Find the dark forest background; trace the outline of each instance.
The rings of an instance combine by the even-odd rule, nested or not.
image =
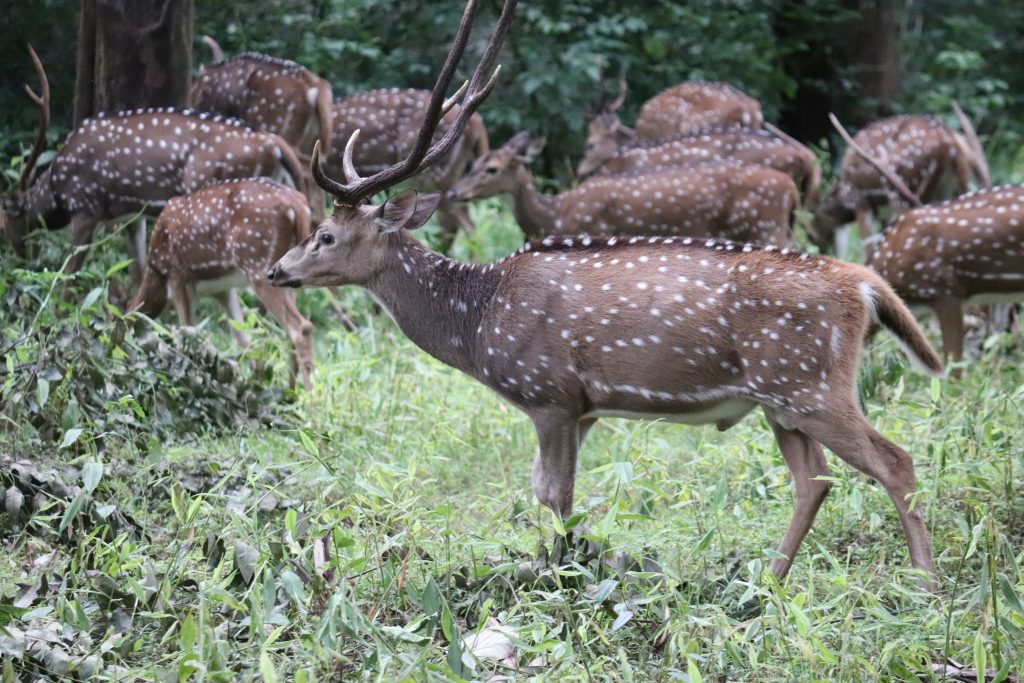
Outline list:
[[[630,84],[623,119],[630,124],[640,103],[660,90],[686,79],[725,80],[762,101],[766,117],[806,143],[822,145],[831,134],[826,115],[832,109],[854,128],[881,115],[904,112],[936,113],[953,121],[948,102],[956,97],[975,120],[1001,181],[1014,174],[1024,133],[1024,3],[1016,0],[719,0],[626,2],[605,0],[529,0],[522,2],[503,56],[503,81],[482,110],[495,145],[520,128],[548,136],[543,172],[560,176],[581,152],[585,114],[599,100],[599,77],[604,72],[610,91],[623,70]],[[395,86],[429,87],[461,12],[463,0],[194,0],[193,70],[212,59],[199,37],[213,35],[229,55],[250,49],[296,60],[332,81],[336,97],[371,88]],[[63,0],[0,0],[0,153],[11,160],[32,137],[36,114],[19,85],[34,80],[24,43],[32,42],[45,63],[53,86],[52,142],[57,143],[72,124],[80,3]],[[476,48],[486,40],[485,28],[500,6],[499,0],[484,0]]]

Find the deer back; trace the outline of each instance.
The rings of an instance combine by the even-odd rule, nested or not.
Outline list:
[[[902,298],[912,303],[926,303],[948,298],[961,300],[984,299],[985,295],[1024,294],[1024,185],[1008,185],[966,194],[958,198],[905,211],[898,216],[866,261],[887,280]]]
[[[281,135],[294,149],[309,152],[316,138],[320,137],[322,149],[329,149],[331,129],[329,104],[331,100],[329,83],[295,62],[258,53],[245,53],[228,60],[205,66],[194,82],[190,100],[191,106],[200,111],[209,112],[239,119],[254,129],[272,132]]]
[[[798,193],[792,179],[785,174],[770,168],[751,166],[732,161],[716,161],[644,173],[590,178],[563,195],[555,231],[564,234],[583,232],[599,234],[656,235],[679,235],[699,237],[715,237],[737,241],[784,246],[792,242],[791,221],[792,213],[799,205]]]
[[[280,138],[249,129],[239,122],[211,115],[165,109],[155,109],[88,119],[71,133],[53,162],[50,183],[58,204],[69,213],[83,212],[97,219],[110,219],[141,210],[155,211],[172,197],[188,193],[216,180],[274,174],[281,168],[282,152]]]
[[[389,88],[363,92],[335,101],[333,108],[333,136],[337,139],[348,139],[357,128],[360,132],[358,146],[354,151],[353,160],[359,173],[372,173],[396,163],[405,157],[413,147],[431,97],[431,90]],[[472,159],[488,152],[489,146],[486,130],[482,118],[475,113],[470,119],[462,136],[453,149],[426,172],[430,178],[436,180],[450,176],[453,168],[461,173]],[[338,149],[326,157],[326,168],[330,174],[342,174],[342,150]],[[434,133],[435,140],[442,136],[458,115],[459,109],[457,105],[443,117]]]
[[[739,126],[758,128],[762,121],[760,103],[729,84],[693,81],[683,83],[665,90],[644,103],[638,115],[635,130],[638,137],[653,139],[688,133],[695,133],[705,129]]]
[[[715,160],[732,159],[745,164],[763,166],[787,173],[806,194],[815,175],[816,161],[814,154],[806,147],[786,141],[764,130],[743,128],[710,131],[695,135],[681,136],[650,141],[642,141],[621,147],[598,171],[604,175],[663,169]]]

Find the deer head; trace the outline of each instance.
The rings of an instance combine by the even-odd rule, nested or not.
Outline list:
[[[619,95],[610,102],[605,101],[603,82],[601,87],[602,97],[593,113],[585,115],[588,129],[584,156],[577,169],[577,175],[584,177],[591,174],[616,153],[620,147],[636,141],[637,137],[633,130],[622,124],[618,116],[618,112],[623,104],[626,96],[627,86],[625,78],[619,78]]]
[[[444,98],[466,46],[478,0],[469,0],[451,49],[433,89],[424,119],[412,150],[404,160],[366,178],[359,176],[353,161],[353,151],[359,136],[359,130],[353,132],[346,145],[343,157],[345,184],[329,178],[321,165],[319,145],[314,147],[311,164],[313,176],[319,186],[335,198],[335,213],[308,238],[288,252],[268,273],[268,279],[277,286],[292,286],[335,284],[359,284],[367,282],[391,250],[394,234],[421,226],[436,208],[441,196],[404,193],[378,206],[369,203],[369,199],[378,191],[391,187],[416,174],[448,153],[459,138],[470,118],[493,88],[498,75],[498,68],[491,72],[516,7],[516,0],[506,0],[494,32],[470,80],[452,98]],[[436,143],[432,144],[433,135],[443,117],[457,103],[461,104],[455,120]]]
[[[543,149],[546,142],[544,138],[535,138],[525,131],[521,131],[516,134],[502,147],[490,152],[476,161],[469,172],[458,181],[450,192],[450,196],[456,199],[465,200],[483,198],[508,193],[513,193],[528,180],[521,177],[521,173],[528,172],[525,168],[531,164]]]
[[[3,199],[3,214],[0,218],[0,232],[6,233],[15,249],[20,255],[24,255],[24,237],[30,229],[31,214],[28,205],[33,176],[38,159],[45,147],[50,114],[50,94],[47,76],[40,60],[30,44],[28,49],[41,85],[41,95],[37,95],[28,85],[24,86],[28,95],[39,109],[39,126],[33,146],[25,163],[18,183]]]

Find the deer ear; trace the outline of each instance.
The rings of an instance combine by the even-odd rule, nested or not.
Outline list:
[[[523,145],[519,147],[516,157],[520,162],[527,165],[532,163],[544,148],[546,141],[545,137],[533,138],[532,137],[527,139]]]
[[[437,192],[420,196],[415,190],[409,189],[390,198],[378,208],[374,221],[380,232],[395,232],[399,230],[411,230],[422,226],[435,211],[441,199],[441,195]]]

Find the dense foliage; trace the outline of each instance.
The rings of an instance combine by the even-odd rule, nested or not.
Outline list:
[[[522,4],[503,53],[503,81],[483,110],[494,141],[499,143],[520,128],[548,136],[546,174],[564,175],[566,158],[576,162],[582,148],[583,116],[600,98],[598,79],[603,70],[609,90],[623,71],[631,85],[623,118],[630,122],[640,103],[665,87],[690,78],[730,81],[761,100],[768,119],[782,121],[808,142],[817,143],[828,129],[825,114],[830,107],[856,126],[866,116],[858,78],[863,68],[851,58],[851,29],[863,16],[858,0],[749,0],[635,3],[546,0]],[[330,79],[338,96],[369,88],[398,86],[429,87],[462,11],[463,1],[381,0],[196,0],[197,65],[210,60],[209,52],[197,39],[205,33],[216,37],[229,54],[252,49],[295,59]],[[949,114],[949,99],[956,96],[976,118],[997,170],[1009,170],[1024,130],[1024,76],[1018,66],[1024,58],[1024,8],[1015,1],[941,0],[934,2],[897,1],[902,96],[882,109]],[[13,85],[31,78],[31,67],[22,50],[26,39],[36,43],[54,81],[55,129],[68,126],[70,119],[75,33],[73,3],[39,0],[4,7],[12,20],[0,22],[0,81]],[[35,113],[19,88],[0,90],[0,151],[10,154],[30,138]],[[491,0],[484,3],[475,47],[481,50],[486,26],[501,4]],[[795,112],[816,102],[814,113]]]

